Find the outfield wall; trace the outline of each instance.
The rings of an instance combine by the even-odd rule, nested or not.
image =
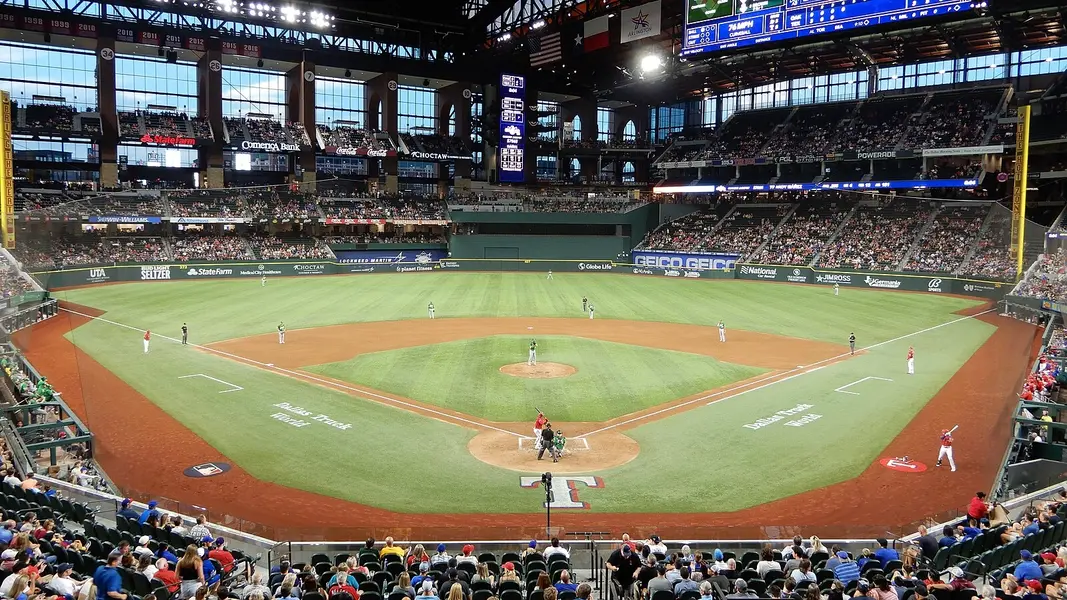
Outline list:
[[[876,289],[958,294],[1000,300],[1013,289],[1010,283],[950,277],[939,277],[886,272],[830,271],[805,267],[741,264],[721,269],[694,269],[627,264],[601,259],[578,260],[504,259],[442,259],[437,261],[405,262],[342,263],[328,261],[251,261],[222,263],[148,264],[103,266],[30,273],[47,289],[53,289],[119,282],[332,275],[375,273],[404,273],[446,271],[519,272],[557,272],[610,273],[644,276],[698,279],[736,279],[830,286],[835,284],[847,288]]]

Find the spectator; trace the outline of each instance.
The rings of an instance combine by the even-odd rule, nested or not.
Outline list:
[[[867,593],[868,597],[874,600],[899,600],[897,593],[888,580],[884,575],[876,575],[873,581],[872,585]]]
[[[728,599],[751,598],[759,597],[748,589],[748,583],[743,579],[739,578],[734,581],[733,593],[725,597]]]
[[[611,583],[615,589],[616,596],[632,598],[632,589],[637,570],[640,566],[640,560],[632,550],[630,546],[625,543],[611,553],[604,566],[611,572]]]
[[[105,564],[97,568],[93,576],[93,583],[97,590],[97,600],[126,600],[128,595],[121,591],[122,583],[120,575],[117,569],[119,561],[121,557],[121,553],[112,551],[108,556]],[[21,587],[25,588],[25,584]]]
[[[565,569],[560,574],[560,581],[555,584],[555,587],[558,592],[576,592],[578,585],[571,582],[570,572]]]
[[[699,585],[690,578],[690,570],[688,566],[682,566],[679,570],[680,580],[675,583],[673,589],[675,596],[679,598],[688,592],[699,591]]]
[[[550,546],[545,549],[543,553],[546,560],[556,554],[560,554],[569,559],[570,555],[568,550],[560,545],[558,537],[553,536],[550,542]]]
[[[878,538],[879,549],[875,551],[874,558],[878,560],[882,569],[884,570],[888,562],[894,560],[899,560],[899,555],[897,551],[889,547],[888,541],[884,538]]]
[[[837,556],[841,562],[833,569],[835,578],[846,585],[860,578],[860,569],[859,564],[849,558],[848,553],[844,551],[839,551]]]
[[[1014,570],[1013,575],[1016,580],[1022,582],[1033,579],[1038,581],[1043,576],[1039,565],[1034,561],[1031,552],[1023,549],[1020,553],[1021,560]]]
[[[812,569],[811,561],[806,558],[800,561],[798,567],[791,572],[790,575],[798,585],[804,581],[816,582],[817,580],[816,576]]]
[[[761,578],[766,576],[769,571],[780,570],[781,566],[774,558],[774,551],[770,545],[765,545],[761,550],[760,559],[756,566],[756,570]]]
[[[179,578],[181,583],[179,592],[182,600],[186,600],[194,596],[198,588],[206,584],[203,562],[198,553],[195,545],[189,545],[186,550],[182,558],[177,563],[175,569]]]
[[[406,550],[398,546],[394,545],[392,536],[387,536],[384,546],[379,552],[379,557],[382,558],[392,555],[403,559],[406,553]]]

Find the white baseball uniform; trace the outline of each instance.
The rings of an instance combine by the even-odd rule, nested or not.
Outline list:
[[[837,296],[839,295],[839,284],[835,283],[834,286],[834,295]]]
[[[914,354],[913,350],[909,350],[907,357],[907,374],[914,374]]]
[[[724,323],[720,321],[718,325],[719,336],[720,342],[725,342],[726,340],[725,327]]]
[[[430,319],[434,319],[435,317],[435,310],[434,306],[431,302],[428,306],[428,315]]]
[[[946,432],[940,436],[941,445],[938,456],[937,465],[940,466],[943,459],[947,458],[952,472],[956,472],[956,466],[953,457],[953,446],[952,448],[953,439],[951,434]]]
[[[150,340],[150,333],[147,331],[143,337],[144,354],[149,352]]]
[[[594,318],[594,309],[593,305],[590,304],[588,308],[589,312],[589,318],[592,319]]]
[[[266,280],[265,276],[262,276],[261,279],[261,287],[265,287]]]
[[[278,336],[279,344],[284,344],[285,342],[285,329],[283,325],[279,325],[278,328]]]

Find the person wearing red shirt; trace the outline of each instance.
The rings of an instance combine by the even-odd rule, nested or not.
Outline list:
[[[149,349],[151,334],[150,330],[146,330],[143,337],[144,353],[148,353]]]
[[[169,564],[165,558],[160,558],[155,563],[157,570],[152,579],[158,580],[166,586],[169,592],[173,593],[177,592],[180,586],[180,581],[177,574],[169,568]]]
[[[907,373],[910,375],[914,374],[914,348],[910,346],[907,355]]]
[[[989,509],[984,499],[987,495],[983,492],[979,491],[971,500],[968,507],[967,513],[969,517],[979,521],[984,518],[987,518],[989,513]]]
[[[338,594],[343,593],[348,593],[353,600],[359,600],[360,593],[345,580],[343,581],[339,580],[332,584],[327,591],[329,597],[333,597]]]
[[[540,449],[541,443],[541,436],[543,428],[548,421],[544,414],[539,412],[534,425],[534,429],[535,449]]]
[[[208,558],[217,560],[220,564],[224,572],[229,573],[233,568],[235,560],[234,556],[224,548],[224,538],[218,537],[215,541],[215,546],[208,554]]]
[[[940,467],[942,464],[942,460],[946,458],[949,462],[951,471],[956,472],[956,467],[954,463],[952,446],[953,442],[953,438],[950,430],[944,429],[941,434],[940,439],[941,448],[940,448],[937,461],[936,466]]]

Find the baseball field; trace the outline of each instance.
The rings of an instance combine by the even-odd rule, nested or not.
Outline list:
[[[742,281],[662,279],[610,274],[557,273],[552,281],[537,273],[431,273],[272,279],[186,281],[116,284],[56,292],[67,310],[19,336],[18,343],[96,435],[98,460],[120,486],[267,525],[276,537],[356,536],[365,531],[408,527],[445,536],[509,535],[543,524],[544,493],[531,481],[551,470],[558,485],[553,524],[572,530],[631,531],[712,526],[741,535],[779,533],[792,526],[835,528],[843,534],[885,529],[963,505],[976,489],[989,489],[1010,433],[1007,415],[1015,388],[1031,359],[1036,331],[1029,325],[998,316],[985,301],[945,295],[845,289]],[[531,437],[537,408],[568,436],[567,453],[560,462],[537,461]],[[956,473],[934,467],[940,429],[957,424]],[[216,477],[184,477],[187,467],[211,463],[232,467]],[[537,340],[538,368],[527,367],[529,341]],[[915,348],[916,374],[905,374],[908,347]],[[908,454],[912,468],[881,464]],[[596,307],[595,320],[582,310],[583,295]],[[141,348],[145,329],[153,331],[150,353]],[[182,323],[189,324],[189,345],[180,344]],[[725,323],[728,341],[720,343],[716,323]],[[286,326],[285,344],[278,344],[278,323]],[[857,337],[855,356],[849,352],[848,335]]]

